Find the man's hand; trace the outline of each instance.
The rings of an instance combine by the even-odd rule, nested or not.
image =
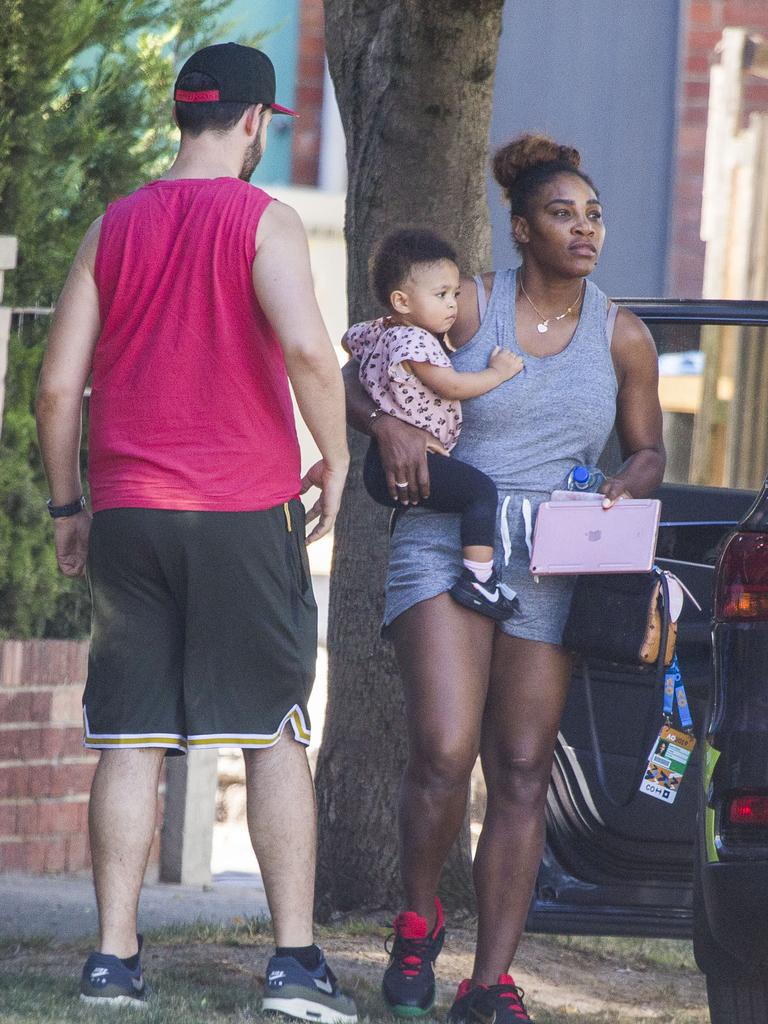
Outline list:
[[[86,509],[75,515],[54,520],[54,537],[57,562],[60,570],[65,576],[76,577],[84,575],[87,556],[91,523],[91,515]]]
[[[330,532],[334,525],[339,509],[347,473],[347,466],[340,468],[329,468],[324,460],[320,460],[311,467],[302,479],[300,493],[305,494],[312,486],[320,488],[321,494],[315,503],[306,513],[306,520],[308,524],[319,518],[318,524],[306,538],[306,544],[313,543]]]
[[[384,415],[375,420],[372,432],[378,445],[390,495],[392,499],[404,505],[416,505],[429,497],[430,485],[426,454],[428,450],[448,457],[448,452],[432,434],[425,430],[415,427],[389,415]]]

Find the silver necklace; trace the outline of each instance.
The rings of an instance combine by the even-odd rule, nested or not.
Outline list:
[[[578,304],[582,297],[583,292],[586,283],[585,279],[580,282],[578,295],[574,301],[562,314],[546,317],[535,305],[525,289],[523,282],[522,275],[520,275],[519,280],[522,293],[537,315],[540,321],[537,325],[537,331],[542,334],[547,333],[551,321],[557,322],[569,315]]]

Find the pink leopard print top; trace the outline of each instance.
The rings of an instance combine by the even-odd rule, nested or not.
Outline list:
[[[426,362],[438,366],[451,367],[450,361],[436,337],[422,328],[392,324],[388,317],[352,325],[345,334],[341,344],[360,362],[360,382],[375,403],[385,412],[430,432],[450,451],[457,443],[461,428],[461,409],[458,401],[441,398],[402,364],[409,362]]]

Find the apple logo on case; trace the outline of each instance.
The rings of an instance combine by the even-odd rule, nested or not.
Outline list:
[[[602,530],[591,530],[587,532],[588,540],[592,542],[599,541],[602,535]]]

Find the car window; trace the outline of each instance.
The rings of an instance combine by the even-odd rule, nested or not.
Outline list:
[[[768,328],[760,326],[684,323],[649,323],[659,351],[660,399],[664,417],[664,439],[668,456],[665,482],[729,488],[758,489],[768,469]]]

